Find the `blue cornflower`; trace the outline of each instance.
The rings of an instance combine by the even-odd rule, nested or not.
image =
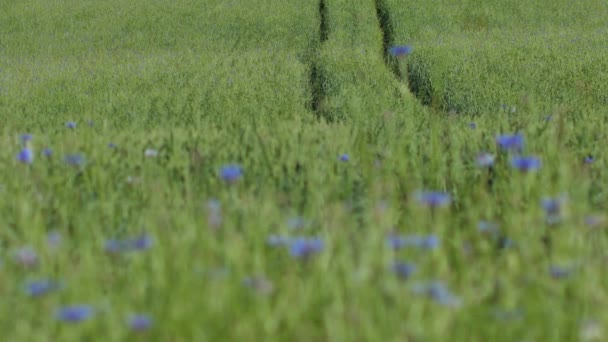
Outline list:
[[[469,128],[474,129],[478,128],[477,127],[477,124],[474,122],[472,122],[468,124]]]
[[[83,321],[88,319],[92,317],[94,313],[94,309],[89,305],[75,305],[71,306],[67,306],[61,308],[56,311],[56,319],[67,322],[72,322],[74,323]]]
[[[236,182],[242,177],[243,173],[242,169],[239,165],[233,164],[223,166],[220,170],[220,177],[226,182],[231,184]]]
[[[23,143],[27,143],[33,140],[33,135],[28,133],[26,133],[20,135],[20,139]]]
[[[496,138],[496,143],[501,149],[505,151],[516,152],[522,152],[524,145],[524,140],[523,135],[518,133],[513,135],[498,135]]]
[[[399,46],[394,46],[389,49],[389,53],[393,56],[395,57],[399,57],[406,56],[412,53],[413,49],[413,47],[409,45],[403,45]]]
[[[26,164],[32,164],[34,160],[34,153],[32,149],[28,147],[24,147],[18,154],[16,158],[19,162]]]
[[[499,225],[495,223],[486,221],[480,221],[478,224],[477,229],[479,233],[491,235],[491,236],[496,237],[500,232]]]
[[[591,164],[595,162],[595,158],[591,155],[589,155],[585,157],[583,161],[585,165],[586,164]]]
[[[26,247],[22,247],[16,250],[14,254],[14,260],[19,264],[24,267],[34,267],[38,265],[38,256],[35,250],[28,246]]]
[[[106,252],[113,254],[130,252],[135,251],[141,251],[149,249],[152,247],[154,241],[152,237],[147,234],[143,234],[140,236],[135,238],[127,239],[123,240],[111,239],[106,240],[104,248]]]
[[[273,234],[268,236],[266,242],[271,246],[275,247],[279,247],[288,246],[290,243],[290,238],[285,236],[277,235]]]
[[[55,248],[59,246],[61,244],[62,238],[61,234],[57,231],[52,231],[47,234],[47,244],[51,247]]]
[[[549,272],[550,276],[556,279],[563,279],[569,277],[573,272],[573,270],[571,269],[566,268],[554,265],[549,266]]]
[[[412,263],[400,262],[395,262],[391,265],[391,269],[399,278],[404,279],[408,279],[416,270],[416,265]]]
[[[450,195],[444,192],[427,191],[417,192],[416,196],[417,200],[422,204],[426,205],[432,208],[444,207],[449,205],[451,203],[451,199]]]
[[[537,157],[531,156],[514,156],[511,160],[511,165],[512,167],[524,172],[532,171],[540,169],[542,165],[541,161]]]
[[[495,156],[489,153],[481,153],[477,156],[476,161],[476,165],[479,167],[488,167],[493,166],[495,160]]]
[[[440,238],[433,234],[426,236],[415,235],[405,236],[400,236],[392,235],[386,238],[386,244],[393,249],[398,249],[406,247],[415,247],[425,249],[432,249],[437,248],[440,244]]]
[[[43,156],[48,157],[52,156],[53,152],[52,149],[48,148],[46,148],[42,150],[42,152]]]
[[[73,129],[75,129],[77,125],[76,122],[72,121],[69,121],[65,123],[66,128]]]
[[[84,155],[80,154],[68,154],[64,156],[64,162],[69,165],[71,166],[78,167],[82,166],[86,163],[86,159]]]
[[[564,205],[566,201],[566,197],[560,197],[556,198],[544,198],[541,202],[542,207],[545,212],[548,223],[556,223],[560,221],[562,217]]]
[[[306,259],[312,255],[318,253],[323,250],[324,246],[323,240],[316,238],[308,238],[298,237],[290,240],[289,245],[290,253],[293,257]]]
[[[55,290],[59,289],[59,285],[56,281],[48,280],[42,280],[40,281],[32,281],[25,284],[25,291],[29,296],[34,297],[38,297],[49,293]]]
[[[111,142],[106,145],[111,149],[116,149],[117,147],[117,145]]]
[[[347,154],[343,154],[339,156],[340,161],[347,162],[350,160],[349,155]]]
[[[149,329],[152,325],[153,322],[152,317],[146,314],[134,314],[129,317],[127,322],[130,328],[135,331],[144,331]]]
[[[461,302],[460,298],[457,297],[451,293],[445,284],[439,281],[432,281],[432,282],[420,284],[417,284],[412,288],[415,293],[427,296],[440,304],[453,307],[455,306],[459,306]]]

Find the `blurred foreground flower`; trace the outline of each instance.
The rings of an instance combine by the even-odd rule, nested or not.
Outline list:
[[[524,140],[523,135],[519,134],[507,135],[498,135],[496,138],[496,143],[502,150],[512,152],[522,152],[524,145]]]
[[[86,161],[86,159],[84,155],[76,153],[77,154],[68,154],[64,156],[64,162],[68,165],[75,167],[80,167],[85,165]]]
[[[32,268],[37,266],[39,261],[38,256],[35,250],[29,246],[27,247],[23,247],[16,250],[13,256],[16,263],[24,267]]]
[[[50,280],[42,280],[38,281],[31,281],[25,284],[25,292],[31,297],[37,297],[42,296],[51,292],[59,289],[60,285],[58,282]]]
[[[423,249],[432,249],[436,248],[440,245],[440,241],[439,237],[433,234],[425,236],[415,235],[402,236],[394,235],[387,236],[386,243],[390,248],[395,249],[399,249],[407,247],[415,247]]]
[[[340,161],[347,162],[351,159],[350,158],[348,154],[343,154],[339,156]]]
[[[511,160],[511,166],[514,168],[524,172],[534,171],[540,169],[542,165],[541,161],[537,157],[531,156],[514,156]]]
[[[390,48],[388,52],[393,56],[396,57],[403,57],[408,55],[412,53],[414,51],[413,50],[412,46],[408,45],[402,45],[400,46],[394,46]]]
[[[16,158],[19,162],[26,164],[32,164],[34,160],[34,153],[31,147],[24,147],[18,154]]]
[[[134,314],[129,317],[127,322],[131,330],[138,331],[145,331],[149,329],[152,325],[153,322],[152,317],[146,314]]]
[[[453,307],[457,307],[461,305],[461,300],[450,292],[445,284],[439,281],[431,281],[433,282],[415,284],[413,288],[412,287],[414,293],[427,296],[435,301],[440,304],[447,306]]]
[[[489,167],[493,166],[495,160],[495,156],[489,153],[481,153],[477,156],[476,161],[476,165],[479,167]]]
[[[324,248],[324,243],[321,239],[317,238],[308,238],[298,237],[293,239],[289,243],[289,248],[291,256],[297,258],[306,259],[315,254],[321,252]]]
[[[444,192],[425,191],[421,191],[416,193],[416,198],[419,203],[426,205],[432,208],[446,207],[451,203],[451,199],[450,195]]]
[[[416,265],[412,263],[402,262],[394,262],[391,266],[391,270],[400,278],[404,280],[408,279],[416,270]]]
[[[83,321],[88,319],[92,317],[94,313],[94,309],[89,305],[71,305],[73,306],[68,306],[60,308],[56,312],[56,319],[66,322],[70,322],[74,323]]]
[[[229,164],[224,166],[220,169],[220,177],[227,183],[231,184],[235,183],[241,178],[243,173],[242,169],[239,165],[233,164]]]

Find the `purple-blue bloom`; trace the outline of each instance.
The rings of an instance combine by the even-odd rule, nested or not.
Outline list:
[[[18,154],[16,158],[19,162],[26,164],[32,164],[34,160],[34,154],[32,149],[28,147],[24,147]]]
[[[571,269],[566,268],[554,265],[549,266],[549,275],[555,279],[563,279],[569,277],[573,272],[573,270]]]
[[[511,160],[511,166],[514,168],[524,172],[532,171],[540,169],[542,165],[541,161],[537,157],[531,156],[514,156]]]
[[[522,152],[524,145],[524,140],[523,135],[518,133],[511,135],[498,135],[496,138],[496,143],[501,149],[505,151],[516,152]]]
[[[23,247],[16,250],[14,254],[14,258],[16,262],[22,266],[27,267],[34,267],[38,265],[38,256],[35,250],[29,246],[27,247]]]
[[[268,236],[266,242],[271,246],[275,247],[279,247],[288,246],[290,243],[290,238],[285,236],[277,235],[272,234]]]
[[[226,182],[231,184],[236,182],[242,177],[243,173],[242,169],[239,165],[233,164],[223,166],[220,170],[220,177]]]
[[[595,162],[595,158],[591,155],[589,155],[585,157],[583,161],[585,165],[586,164],[591,164]]]
[[[46,149],[43,149],[42,153],[45,157],[49,157],[52,156],[53,150],[49,148],[44,148]]]
[[[495,160],[495,156],[489,153],[481,153],[477,156],[476,161],[476,165],[479,167],[488,167],[493,166]]]
[[[66,122],[65,126],[70,129],[75,129],[77,125],[74,121],[69,121],[67,122]]]
[[[24,143],[26,143],[32,141],[34,135],[27,133],[20,135],[20,140]]]
[[[291,239],[289,243],[289,248],[291,256],[297,258],[301,258],[305,259],[309,257],[314,254],[318,253],[323,250],[324,246],[323,240],[316,238],[312,238],[296,237],[298,238]]]
[[[416,284],[413,288],[414,293],[427,296],[440,304],[453,307],[461,305],[461,300],[457,297],[452,294],[449,290],[445,284],[439,281],[433,281],[426,283],[420,284]]]
[[[400,262],[395,262],[391,265],[391,269],[399,278],[404,279],[408,279],[416,270],[416,265],[412,263]]]
[[[64,156],[64,162],[67,164],[71,166],[78,167],[83,166],[86,162],[86,158],[81,154],[68,154]]]
[[[340,155],[339,159],[344,162],[346,162],[350,160],[349,155],[347,154],[344,154]]]
[[[425,236],[415,235],[403,236],[391,235],[386,238],[386,243],[390,248],[395,249],[399,249],[407,247],[415,247],[425,249],[432,249],[436,248],[440,245],[440,241],[439,237],[433,234]]]
[[[469,128],[474,129],[475,129],[477,128],[477,124],[475,122],[471,122],[470,124],[469,122]]]
[[[427,191],[417,192],[416,196],[417,200],[422,204],[426,205],[432,208],[444,207],[449,205],[451,203],[451,199],[450,195],[444,192]]]
[[[147,234],[143,234],[140,236],[135,238],[120,240],[114,239],[110,239],[106,240],[104,248],[106,252],[113,254],[128,252],[137,251],[141,251],[146,250],[151,248],[154,242],[153,238]]]
[[[131,329],[135,331],[144,331],[149,329],[152,325],[153,322],[152,317],[146,314],[132,314],[128,319],[128,324]]]
[[[25,284],[25,291],[29,296],[34,297],[38,297],[49,293],[55,290],[59,289],[59,285],[56,281],[48,280],[41,280],[39,281],[31,281]]]
[[[406,56],[412,53],[413,49],[412,46],[408,45],[403,45],[399,46],[394,46],[389,49],[389,53],[393,56],[395,57],[399,57]]]
[[[61,308],[56,311],[56,319],[66,322],[70,322],[74,323],[83,321],[88,319],[92,317],[94,313],[94,309],[89,305],[74,305],[70,306],[66,306]]]

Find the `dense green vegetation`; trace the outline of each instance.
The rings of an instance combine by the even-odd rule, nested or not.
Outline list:
[[[0,295],[0,324],[6,341],[150,340],[157,341],[269,340],[302,341],[542,341],[603,340],[608,317],[603,309],[608,293],[602,274],[608,245],[603,214],[608,207],[602,143],[608,139],[605,111],[607,79],[603,21],[608,15],[605,1],[471,1],[330,0],[314,1],[125,0],[119,1],[27,0],[0,2],[0,141]],[[390,54],[390,47],[409,44],[414,52],[398,57]]]

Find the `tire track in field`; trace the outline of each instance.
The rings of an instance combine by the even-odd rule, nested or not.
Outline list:
[[[327,8],[325,0],[319,0],[318,13],[319,11],[319,25],[318,40],[315,45],[314,50],[312,53],[310,71],[310,85],[312,93],[311,105],[311,109],[315,114],[318,119],[322,116],[320,112],[322,111],[321,107],[324,100],[323,81],[322,73],[320,68],[319,55],[320,47],[328,38]]]

